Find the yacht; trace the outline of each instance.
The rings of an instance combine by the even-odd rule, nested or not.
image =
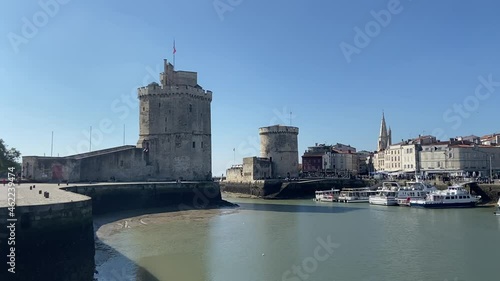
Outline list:
[[[500,197],[497,203],[497,212],[496,210],[495,215],[500,216]]]
[[[350,203],[368,203],[369,201],[369,196],[374,194],[378,192],[374,191],[371,191],[369,187],[365,187],[367,188],[343,188],[339,196],[339,202]]]
[[[377,193],[378,194],[369,196],[369,203],[374,205],[378,205],[393,206],[398,205],[396,198],[397,196],[398,191],[401,187],[400,186],[397,182],[383,182],[382,186],[378,189],[377,188]]]
[[[330,202],[334,202],[338,201],[339,197],[340,191],[339,189],[333,189],[329,190],[315,191],[315,201]]]
[[[428,194],[425,199],[418,199],[410,200],[410,207],[435,208],[458,208],[475,207],[479,201],[481,197],[472,195],[461,185],[454,185],[449,187],[445,190],[435,191]]]
[[[398,190],[397,198],[396,198],[398,205],[403,206],[410,206],[410,200],[424,199],[429,193],[437,191],[437,188],[428,184],[418,181],[413,182],[408,182],[406,186],[402,187]]]

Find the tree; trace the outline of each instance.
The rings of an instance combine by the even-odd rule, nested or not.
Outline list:
[[[8,149],[8,146],[4,143],[3,139],[0,139],[0,175],[6,174],[11,166],[15,168],[14,173],[17,174],[21,172],[21,165],[18,161],[21,155],[21,154],[17,149],[13,148]]]

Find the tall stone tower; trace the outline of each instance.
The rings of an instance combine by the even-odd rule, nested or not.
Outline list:
[[[148,166],[152,166],[151,178],[168,179],[203,180],[211,180],[211,108],[212,92],[204,89],[197,84],[197,72],[175,71],[173,65],[164,60],[164,72],[160,74],[161,85],[154,82],[138,89],[138,95],[140,102],[140,133],[137,147],[142,148],[144,157]]]
[[[381,151],[387,149],[389,145],[391,145],[392,140],[391,137],[392,137],[391,134],[392,134],[391,130],[387,131],[387,128],[384,114],[383,112],[382,117],[380,131],[378,140],[378,144],[377,151]]]
[[[300,130],[296,127],[275,125],[273,126],[259,128],[261,157],[269,158],[272,162],[272,173],[274,178],[298,177],[298,144],[297,137]]]

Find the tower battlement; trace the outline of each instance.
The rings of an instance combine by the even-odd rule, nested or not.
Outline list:
[[[163,87],[156,83],[152,83],[147,86],[138,88],[138,97],[140,98],[148,96],[164,96],[185,95],[194,98],[198,98],[210,101],[212,100],[212,91],[206,90],[200,88],[192,87],[187,85],[173,86],[165,86]]]
[[[299,128],[297,127],[287,126],[279,125],[275,125],[273,126],[263,127],[259,128],[259,134],[291,134],[298,135],[299,131]]]

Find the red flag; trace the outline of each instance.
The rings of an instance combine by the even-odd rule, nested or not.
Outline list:
[[[174,39],[173,48],[173,54],[177,53],[176,52],[175,41]]]

